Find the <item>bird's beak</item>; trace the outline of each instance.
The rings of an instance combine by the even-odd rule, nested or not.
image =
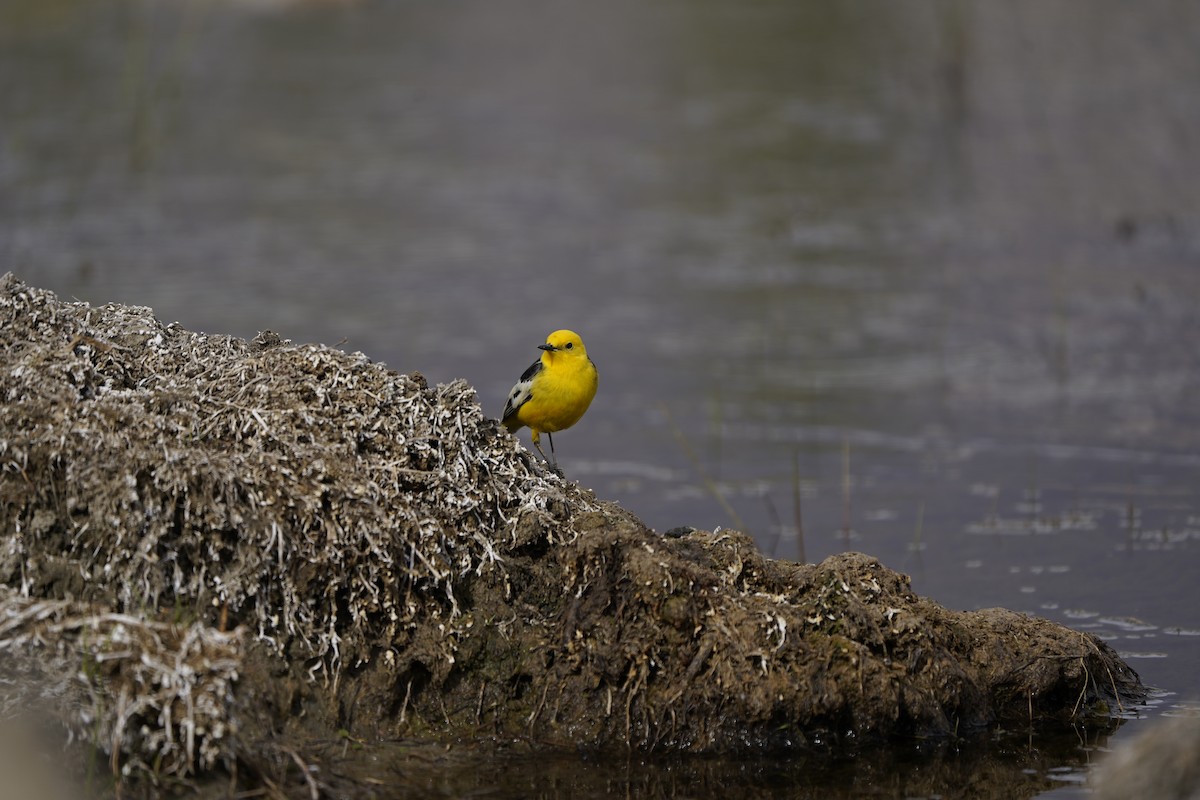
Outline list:
[[[538,346],[537,348],[548,352],[552,352],[558,349],[554,345],[548,344],[543,344]]]

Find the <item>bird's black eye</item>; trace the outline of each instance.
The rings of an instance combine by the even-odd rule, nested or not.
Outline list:
[[[567,350],[568,349],[573,349],[573,343],[568,342],[565,346]]]

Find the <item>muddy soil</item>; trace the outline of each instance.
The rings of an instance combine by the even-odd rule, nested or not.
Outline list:
[[[760,755],[929,737],[963,737],[1005,724],[1060,725],[1107,715],[1144,694],[1137,675],[1096,637],[1003,609],[957,613],[913,594],[908,579],[863,554],[846,553],[812,566],[768,559],[740,532],[681,529],[660,536],[628,512],[545,470],[481,406],[463,381],[430,388],[418,373],[400,374],[357,353],[292,343],[266,331],[252,341],[193,333],[158,321],[149,308],[66,303],[9,275],[0,280],[0,614],[0,712],[10,719],[35,708],[99,761],[125,797],[186,783],[303,792],[319,787],[301,766],[318,757],[326,765],[386,742],[411,741],[418,761],[447,741],[525,742],[539,751]]]

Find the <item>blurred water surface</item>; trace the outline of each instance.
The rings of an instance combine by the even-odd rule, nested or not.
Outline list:
[[[857,548],[913,575],[915,589],[955,608],[1006,605],[1101,634],[1160,692],[1150,712],[1191,713],[1200,690],[1200,311],[1200,6],[1181,2],[891,2],[722,4],[709,0],[486,3],[110,0],[7,0],[0,8],[0,269],[78,300],[146,305],[188,328],[246,336],[268,327],[293,340],[337,344],[438,382],[466,377],[492,414],[549,330],[578,329],[601,370],[601,392],[586,419],[555,442],[567,475],[626,505],[652,526],[743,527],[779,557],[806,557]],[[1098,746],[1082,738],[1079,759],[1058,764],[1069,792]]]

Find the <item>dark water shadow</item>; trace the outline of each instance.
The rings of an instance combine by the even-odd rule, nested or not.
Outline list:
[[[1064,787],[1082,786],[1095,758],[1121,723],[1116,720],[1097,728],[1008,730],[952,741],[911,741],[887,746],[839,747],[756,757],[702,757],[548,752],[529,742],[467,743],[449,746],[395,742],[350,749],[345,741],[312,748],[318,755],[308,765],[320,788],[335,795],[416,797],[549,798],[616,796],[647,798],[720,797],[770,798],[959,797],[1007,799],[1029,797]],[[278,785],[301,787],[301,777],[294,770],[276,777]]]

